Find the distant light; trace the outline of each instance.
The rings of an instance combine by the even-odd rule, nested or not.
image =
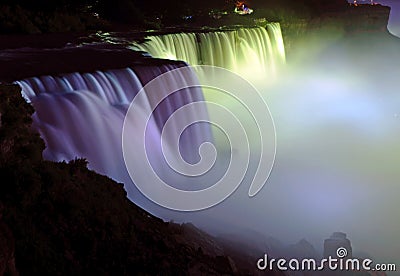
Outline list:
[[[234,12],[240,15],[247,15],[253,13],[253,9],[249,8],[244,2],[240,1],[238,1],[234,10]]]

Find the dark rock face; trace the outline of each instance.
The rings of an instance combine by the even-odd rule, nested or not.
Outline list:
[[[350,6],[343,11],[339,12],[326,13],[324,16],[325,19],[335,20],[342,23],[344,27],[347,32],[367,32],[382,31],[386,31],[390,12],[390,8],[385,6],[379,5],[360,5],[356,6]]]
[[[0,59],[1,66],[0,69],[0,81],[4,81],[8,82],[18,80],[25,78],[46,75],[55,75],[63,73],[82,72],[93,72],[97,70],[107,70],[124,68],[140,64],[144,66],[154,65],[169,64],[173,63],[185,66],[183,62],[177,61],[161,60],[143,56],[141,53],[126,49],[122,47],[105,45],[102,45],[97,47],[93,46],[83,47],[74,47],[43,49],[27,48],[3,50]]]
[[[8,274],[9,275],[19,275],[15,265],[15,241],[12,233],[10,229],[7,225],[2,219],[4,206],[0,203],[0,275]]]

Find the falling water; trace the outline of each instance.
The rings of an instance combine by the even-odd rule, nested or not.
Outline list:
[[[255,74],[264,76],[267,74],[275,75],[277,68],[285,62],[285,53],[281,30],[279,23],[269,23],[266,28],[261,27],[249,28],[240,28],[235,30],[225,31],[215,31],[195,33],[184,33],[168,34],[156,36],[148,36],[144,43],[134,43],[132,48],[147,52],[153,57],[177,60],[183,60],[192,65],[208,65],[217,66],[231,70],[246,77],[250,77]]]
[[[34,126],[40,133],[46,144],[46,148],[43,153],[45,159],[56,161],[71,160],[78,157],[82,157],[87,159],[91,168],[100,173],[105,174],[120,182],[129,183],[130,179],[125,168],[121,149],[122,129],[125,115],[131,101],[144,85],[155,77],[171,70],[180,68],[183,64],[178,65],[140,66],[124,69],[90,73],[74,73],[57,76],[44,76],[31,78],[18,81],[23,90],[24,97],[33,104],[36,111],[33,116]],[[161,131],[169,116],[180,107],[204,99],[200,88],[192,88],[174,93],[168,97],[155,109],[146,129],[146,141],[149,145],[149,158],[154,167],[165,166],[161,164],[162,156],[160,144]],[[198,148],[204,141],[211,141],[210,129],[204,124],[197,124],[183,133],[179,145],[183,158],[190,163],[194,163],[198,158]],[[136,113],[139,117],[148,110],[156,94],[166,93],[162,86],[156,91],[146,91],[146,100]],[[192,110],[193,116],[200,114],[207,115],[206,106],[199,106]],[[182,79],[196,82],[196,75],[188,73],[184,75],[177,75]],[[129,136],[133,144],[137,136],[144,134],[131,132]],[[170,79],[172,83],[178,80]]]
[[[55,76],[41,76],[17,81],[22,88],[24,97],[35,106],[34,125],[46,142],[46,148],[43,154],[45,159],[57,161],[70,160],[81,156],[89,161],[89,167],[118,181],[129,184],[131,180],[126,170],[121,149],[121,139],[123,124],[129,105],[140,90],[154,78],[185,65],[174,62],[169,65],[139,65],[124,69],[92,72],[93,73],[72,73]],[[271,23],[265,28],[253,28],[203,33],[172,34],[149,37],[149,42],[134,45],[139,48],[150,52],[155,56],[170,58],[183,59],[191,64],[208,64],[238,71],[248,68],[261,72],[272,71],[285,60],[284,48],[279,24]],[[146,144],[150,163],[157,169],[160,176],[171,177],[171,173],[164,176],[170,167],[164,160],[161,145],[161,132],[171,114],[187,104],[204,100],[202,88],[190,87],[169,96],[153,112],[146,129]],[[195,165],[199,160],[199,146],[204,142],[213,140],[210,125],[200,122],[182,132],[179,143],[179,149],[185,161]],[[196,74],[185,72],[174,76],[151,91],[146,91],[146,100],[138,107],[136,120],[140,120],[149,111],[157,96],[178,82],[198,83]],[[190,114],[184,115],[195,122],[197,117],[208,117],[205,105],[201,107],[192,107]],[[214,184],[200,177],[194,188],[185,186],[186,189],[196,189]],[[221,161],[220,171],[214,168],[214,172],[219,178],[228,164]],[[171,185],[178,186],[194,182],[191,178],[180,182],[172,181]],[[133,144],[137,143],[137,137],[142,134],[131,131],[130,138]],[[169,141],[171,148],[175,141]],[[133,198],[136,190],[129,195]],[[208,77],[200,74],[200,78]]]
[[[46,144],[46,148],[43,154],[45,159],[56,161],[69,160],[82,157],[88,159],[89,167],[118,181],[127,184],[128,195],[133,201],[149,210],[148,205],[137,189],[132,189],[132,180],[126,169],[121,144],[123,126],[129,105],[141,89],[156,77],[186,65],[182,63],[172,62],[168,65],[139,65],[124,69],[101,71],[89,73],[72,73],[52,76],[48,75],[24,79],[17,82],[22,88],[23,96],[35,107],[34,126],[40,133]],[[266,28],[254,28],[202,33],[174,34],[150,37],[147,43],[134,45],[142,50],[149,51],[152,55],[166,58],[183,59],[188,63],[214,65],[241,72],[262,74],[273,73],[276,68],[285,61],[284,48],[279,24],[270,23]],[[152,112],[151,108],[158,96],[177,83],[198,83],[197,77],[204,80],[208,77],[200,72],[197,76],[192,72],[184,71],[167,78],[157,88],[145,92],[146,96],[137,109],[131,123],[139,125],[145,118],[146,113],[153,112],[146,129],[146,148],[149,161],[156,170],[159,176],[174,180],[166,182],[175,187],[183,187],[187,190],[196,190],[209,187],[215,183],[215,179],[223,177],[231,155],[237,154],[244,145],[237,146],[232,151],[223,149],[224,154],[220,157],[208,176],[195,178],[189,177],[175,182],[176,173],[171,173],[169,166],[164,159],[161,143],[161,132],[171,114],[187,104],[204,100],[202,89],[197,86],[183,89],[169,96]],[[199,147],[205,142],[210,141],[217,142],[220,151],[226,141],[225,135],[217,135],[214,140],[210,125],[199,122],[183,131],[179,141],[179,150],[184,160],[191,164],[199,163]],[[193,106],[182,120],[178,118],[176,128],[183,119],[195,121],[198,117],[207,118],[208,114],[206,106]],[[129,129],[128,138],[134,149],[143,133],[137,133],[134,127]],[[177,215],[153,206],[151,212],[169,219]],[[209,101],[220,102],[220,98],[211,90]],[[219,112],[210,114],[212,120],[222,118]],[[174,141],[166,136],[168,148],[173,148]],[[273,133],[273,125],[263,124],[263,127],[270,127],[269,133]],[[249,140],[257,140],[258,135],[253,133]],[[233,103],[231,109],[244,110]],[[251,98],[255,103],[263,103],[256,98]],[[244,123],[247,129],[250,124],[249,119]],[[268,111],[262,111],[263,116],[268,115]],[[245,92],[244,98],[249,98]]]

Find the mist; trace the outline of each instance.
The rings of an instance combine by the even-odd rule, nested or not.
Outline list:
[[[398,155],[400,148],[398,140],[400,136],[399,114],[400,100],[397,77],[400,72],[399,54],[394,50],[399,44],[392,48],[386,40],[366,41],[354,39],[351,44],[334,46],[319,53],[311,53],[307,60],[311,65],[304,69],[304,63],[294,64],[290,72],[286,74],[272,90],[272,95],[267,97],[277,130],[278,151],[274,169],[263,195],[268,207],[263,209],[275,214],[276,224],[265,224],[265,228],[274,229],[275,235],[288,239],[303,236],[315,242],[321,242],[324,235],[337,230],[347,233],[352,242],[355,250],[367,252],[374,257],[397,262],[400,251],[399,236],[400,217],[396,207],[400,190],[398,184],[400,159]],[[366,48],[362,43],[370,43]]]
[[[311,242],[319,253],[323,248],[323,240],[336,230],[347,233],[355,252],[362,252],[371,256],[375,261],[399,263],[400,249],[400,218],[398,211],[400,148],[400,104],[399,87],[400,65],[399,40],[387,34],[377,34],[374,40],[369,35],[361,34],[348,39],[326,42],[328,38],[322,36],[314,41],[315,47],[302,47],[272,82],[269,76],[252,81],[262,94],[269,107],[275,124],[277,140],[277,152],[273,170],[264,188],[253,199],[247,196],[249,181],[245,180],[234,194],[222,203],[207,210],[193,213],[167,214],[167,216],[191,222],[216,234],[237,232],[244,237],[253,235],[253,231],[281,240],[285,244],[295,243],[303,238]]]

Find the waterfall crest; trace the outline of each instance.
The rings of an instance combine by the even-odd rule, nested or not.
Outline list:
[[[142,43],[135,43],[131,48],[149,53],[152,57],[176,60],[182,60],[192,65],[209,65],[221,67],[231,70],[241,75],[250,76],[256,73],[261,75],[270,74],[275,75],[277,68],[285,62],[285,53],[281,29],[279,23],[269,23],[266,28],[261,27],[247,28],[241,28],[236,30],[193,33],[179,33],[151,36],[146,37],[146,41]]]

